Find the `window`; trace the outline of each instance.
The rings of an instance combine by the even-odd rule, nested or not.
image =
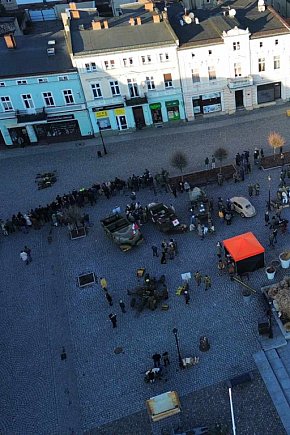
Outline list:
[[[146,83],[148,90],[155,90],[155,85],[153,76],[148,76],[150,77],[146,77]]]
[[[68,80],[68,76],[59,76],[58,79],[60,81],[67,81]]]
[[[280,56],[274,56],[274,69],[280,69]]]
[[[169,56],[168,53],[160,53],[159,56],[160,62],[165,62],[169,60]]]
[[[195,57],[195,54],[194,53],[190,54],[193,56],[191,57]]]
[[[97,69],[96,63],[94,62],[90,62],[92,63],[86,63],[85,66],[87,72],[89,72],[96,71]]]
[[[126,67],[133,65],[133,58],[131,57],[129,58],[123,58],[123,65]]]
[[[99,83],[93,83],[95,84],[91,84],[91,87],[94,99],[101,98],[102,96],[101,87]]]
[[[279,42],[277,38],[275,41],[275,45],[278,45],[278,41]]]
[[[209,50],[208,53],[210,56],[212,54],[212,50]]]
[[[240,50],[240,42],[233,42],[233,50],[235,51]]]
[[[42,93],[45,106],[49,107],[50,106],[55,106],[54,98],[53,97],[52,92],[44,92]]]
[[[0,82],[0,87],[5,87],[5,82]]]
[[[26,109],[29,109],[34,108],[34,104],[32,99],[31,94],[24,94],[20,97],[22,97],[23,104]]]
[[[263,42],[260,42],[259,45],[261,49],[263,46]]]
[[[131,98],[140,96],[139,95],[139,93],[138,86],[135,79],[127,79],[128,86],[129,92]]]
[[[143,64],[148,64],[152,62],[152,58],[151,55],[146,55],[148,56],[141,56],[142,65]]]
[[[115,61],[113,60],[109,60],[104,62],[105,68],[106,69],[111,69],[115,68]]]
[[[240,63],[234,63],[234,71],[235,77],[240,77],[242,76],[241,65]]]
[[[258,61],[258,71],[260,72],[264,72],[265,70],[265,58],[259,58]]]
[[[170,72],[169,74],[165,74],[163,75],[164,79],[165,88],[169,88],[173,87],[172,80],[172,76]]]
[[[112,94],[114,96],[120,95],[120,90],[118,81],[109,81]]]
[[[1,99],[2,106],[5,113],[6,112],[13,111],[13,108],[12,103],[9,96],[2,96]]]
[[[216,80],[216,76],[215,67],[213,66],[209,66],[208,68],[208,72],[209,80]]]
[[[199,70],[197,69],[193,69],[192,72],[192,82],[195,83],[199,83],[200,81]]]
[[[63,90],[63,94],[65,102],[66,105],[73,104],[74,104],[74,99],[73,95],[72,90]]]
[[[27,84],[27,80],[17,80],[16,83],[18,85],[26,85]]]
[[[47,83],[48,81],[48,79],[46,78],[38,78],[38,83]]]

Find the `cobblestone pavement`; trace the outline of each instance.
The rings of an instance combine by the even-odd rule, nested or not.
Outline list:
[[[276,249],[268,250],[268,231],[264,224],[264,210],[268,193],[266,179],[268,172],[255,170],[249,180],[261,183],[261,196],[251,198],[257,210],[257,217],[243,220],[236,216],[231,226],[224,226],[215,216],[216,234],[200,241],[194,232],[176,236],[180,253],[174,260],[162,266],[159,259],[152,258],[151,244],[160,244],[164,237],[149,223],[142,227],[146,242],[136,249],[124,254],[105,236],[98,222],[118,204],[123,208],[130,199],[126,196],[100,199],[96,207],[87,209],[94,224],[86,238],[70,242],[66,228],[54,228],[52,245],[47,243],[48,227],[25,235],[20,233],[0,239],[0,257],[2,274],[1,293],[1,347],[5,362],[1,365],[0,434],[68,434],[98,427],[144,409],[144,400],[166,390],[177,390],[182,397],[254,368],[252,354],[258,350],[257,321],[263,317],[263,306],[259,295],[254,297],[250,305],[244,304],[239,286],[217,275],[215,246],[217,241],[248,231],[253,231],[261,243],[267,247],[266,260],[267,264],[289,245],[289,235],[279,236]],[[187,126],[173,133],[167,130],[155,138],[142,139],[143,130],[130,140],[110,142],[110,154],[102,159],[95,159],[95,148],[89,143],[82,148],[66,144],[56,147],[6,151],[0,155],[2,217],[51,201],[55,196],[69,191],[74,188],[90,185],[93,181],[142,172],[147,166],[153,172],[163,166],[168,167],[168,158],[173,148],[193,148],[189,169],[202,166],[204,147],[211,143],[210,152],[225,141],[224,128],[228,138],[235,135],[235,145],[241,151],[246,148],[265,145],[266,130],[265,119],[248,123],[245,116],[233,118],[239,126],[223,124],[229,120],[216,122],[216,128],[200,131],[198,127]],[[170,289],[169,311],[144,312],[138,317],[130,308],[126,290],[136,285],[136,269],[143,265],[151,273],[157,275],[165,274]],[[213,287],[207,292],[191,283],[191,304],[187,307],[183,299],[174,294],[180,282],[180,273],[198,270],[213,276]],[[143,380],[144,373],[151,365],[152,353],[168,350],[172,359],[165,384],[146,385]],[[158,192],[156,196],[148,190],[138,192],[137,198],[143,205],[154,200],[173,204],[181,221],[189,223],[188,201],[185,193],[175,198],[164,192]],[[81,289],[77,287],[76,279],[79,274],[90,271],[107,278],[114,303],[111,310],[98,285]],[[200,364],[194,368],[183,372],[176,370],[178,364],[172,327],[178,327],[182,354],[188,356],[194,354],[200,356]],[[209,195],[227,198],[235,194],[247,195],[247,180],[243,183],[227,183],[222,187],[212,186],[207,189]],[[34,180],[36,172],[57,169],[59,174],[58,182],[50,189],[37,192]],[[286,118],[281,116],[282,108],[268,112],[271,116],[271,129],[276,129],[286,136],[288,125]],[[33,262],[28,266],[23,265],[18,254],[25,244],[32,248]],[[255,289],[267,284],[264,270],[252,274],[250,283]],[[200,353],[198,349],[199,338],[202,334],[209,337],[211,348],[208,353]],[[107,316],[113,309],[118,315],[118,328],[113,330]],[[121,313],[117,302],[122,296],[129,310],[125,315]],[[278,182],[279,169],[271,170],[273,191]],[[196,147],[188,144],[191,129]],[[113,350],[120,345],[124,352],[116,355]],[[67,356],[65,361],[60,356],[64,345]],[[289,208],[282,212],[289,219]],[[277,433],[282,435],[278,422]],[[252,144],[247,144],[250,135]],[[277,280],[283,276],[280,271]]]

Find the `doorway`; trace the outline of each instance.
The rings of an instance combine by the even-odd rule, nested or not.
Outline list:
[[[143,110],[142,106],[136,106],[132,108],[133,110],[133,114],[136,127],[139,126],[143,127],[145,126],[145,122]]]
[[[120,130],[126,130],[128,128],[127,123],[126,116],[124,115],[120,115],[116,116],[116,118],[119,131]]]
[[[236,108],[242,108],[244,107],[243,96],[243,90],[236,90],[235,93],[235,98]]]

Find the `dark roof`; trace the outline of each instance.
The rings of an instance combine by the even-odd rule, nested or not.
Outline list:
[[[74,55],[80,55],[86,53],[97,53],[117,51],[145,47],[149,47],[172,44],[177,40],[176,36],[166,21],[162,21],[159,23],[153,23],[152,13],[144,10],[144,7],[139,4],[132,4],[129,9],[122,9],[124,14],[119,17],[107,17],[109,29],[92,30],[91,20],[104,22],[104,18],[98,17],[95,12],[85,11],[80,11],[80,19],[70,21],[71,36],[72,42],[72,50]],[[130,17],[137,17],[141,17],[142,24],[131,26],[129,22]]]
[[[193,20],[191,24],[185,24],[181,26],[180,21],[184,13],[183,6],[179,3],[171,3],[167,5],[168,18],[172,27],[179,39],[181,48],[187,48],[191,46],[209,45],[213,43],[222,43],[222,33],[236,27],[245,30],[248,28],[252,39],[264,36],[269,36],[282,34],[290,31],[286,22],[269,6],[264,12],[258,12],[258,2],[253,0],[237,0],[235,1],[225,1],[221,5],[211,8],[194,10],[194,16],[199,19],[199,25]],[[223,14],[230,9],[235,9],[236,13],[234,19]]]
[[[0,78],[11,77],[26,76],[40,74],[59,73],[73,71],[77,70],[73,66],[69,55],[67,51],[61,22],[57,21],[50,21],[48,22],[42,22],[38,24],[34,23],[33,30],[31,34],[15,37],[16,43],[16,49],[8,49],[4,40],[4,38],[0,38],[0,58],[6,61],[0,62]],[[48,40],[55,40],[55,56],[47,56]]]

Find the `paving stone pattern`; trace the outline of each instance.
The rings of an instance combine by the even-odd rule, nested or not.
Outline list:
[[[86,238],[70,241],[66,228],[54,228],[52,245],[47,242],[48,226],[25,235],[20,233],[0,238],[1,280],[1,347],[4,358],[1,366],[0,433],[51,434],[81,433],[143,410],[145,399],[168,390],[177,390],[182,397],[194,392],[255,368],[252,354],[260,350],[256,323],[264,316],[262,299],[258,293],[249,305],[244,303],[239,285],[217,275],[216,241],[252,230],[264,247],[268,245],[268,230],[264,225],[264,213],[267,196],[267,172],[256,169],[244,183],[227,183],[223,187],[211,186],[206,190],[210,196],[227,198],[238,194],[247,195],[248,181],[261,183],[261,196],[252,198],[253,205],[257,208],[257,216],[251,219],[235,217],[231,226],[225,226],[215,215],[216,233],[200,240],[195,232],[175,236],[179,246],[179,255],[165,265],[160,265],[160,258],[152,258],[151,244],[160,244],[164,237],[150,222],[142,227],[146,243],[131,251],[123,254],[105,235],[98,221],[118,205],[123,209],[130,200],[128,195],[99,200],[96,206],[87,209],[94,224]],[[89,143],[84,149],[71,146],[6,151],[0,155],[2,218],[51,201],[56,195],[65,193],[76,187],[89,186],[95,180],[105,181],[112,177],[142,173],[146,166],[153,171],[167,166],[170,152],[183,146],[194,150],[190,156],[192,167],[197,168],[202,165],[204,148],[210,142],[213,149],[233,136],[231,154],[265,143],[265,120],[257,120],[257,125],[247,122],[241,117],[240,127],[230,124],[226,126],[228,137],[224,138],[224,121],[217,121],[215,129],[199,130],[197,125],[192,145],[188,143],[189,125],[180,131],[156,133],[156,138],[139,134],[140,146],[132,136],[111,145],[110,154],[102,159],[95,159],[95,148]],[[155,276],[165,273],[169,289],[169,311],[145,311],[138,316],[130,308],[126,290],[137,285],[136,269],[143,266]],[[181,281],[180,273],[199,270],[212,276],[213,286],[209,291],[196,287],[192,280],[190,287],[191,300],[188,307],[183,299],[174,294]],[[154,201],[163,201],[174,205],[181,222],[189,223],[188,199],[185,193],[175,198],[160,190],[156,196],[149,190],[137,191],[137,200],[144,204]],[[152,366],[152,353],[169,351],[171,360],[166,383],[145,384],[143,380],[145,371]],[[94,271],[98,277],[106,276],[114,304],[110,308],[99,285],[80,289],[77,285],[77,275]],[[189,370],[179,371],[174,336],[171,329],[178,327],[182,356],[200,356],[200,364]],[[58,170],[58,182],[50,189],[38,191],[34,183],[35,173],[54,169]],[[289,245],[289,234],[279,237],[275,250],[267,250],[266,257],[267,264]],[[257,289],[268,283],[263,269],[251,275],[250,284]],[[271,112],[274,126],[284,134],[289,127],[279,110],[276,115]],[[32,248],[33,262],[27,266],[18,257],[25,244]],[[212,346],[209,352],[201,353],[198,348],[200,335],[207,335]],[[118,327],[114,330],[108,318],[110,312],[117,312]],[[279,168],[271,171],[273,188],[278,185]],[[125,301],[128,313],[122,314],[117,302],[120,297]],[[64,345],[68,358],[62,362],[60,356]],[[120,346],[125,350],[116,356],[114,349]],[[250,146],[244,142],[250,137],[253,141]],[[198,420],[198,415],[192,410],[192,418]],[[289,208],[282,212],[289,219]],[[277,275],[277,281],[284,275],[281,270]],[[265,394],[265,403],[270,400]],[[246,134],[251,128],[252,135]]]

